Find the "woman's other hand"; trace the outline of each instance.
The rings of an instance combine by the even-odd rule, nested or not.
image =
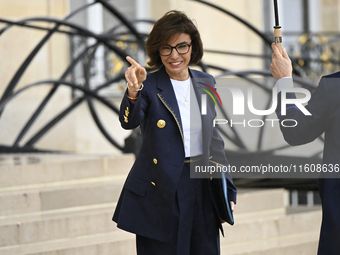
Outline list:
[[[235,207],[235,203],[232,201],[230,201],[230,206],[233,214]],[[222,224],[226,222],[225,220],[220,219]]]
[[[232,201],[230,201],[230,206],[233,214],[235,207],[235,203]]]

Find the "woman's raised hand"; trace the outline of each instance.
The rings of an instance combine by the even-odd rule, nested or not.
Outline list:
[[[134,97],[136,97],[142,85],[142,82],[146,79],[147,75],[145,68],[144,68],[138,63],[133,59],[127,55],[126,59],[131,65],[132,66],[128,67],[125,73],[125,77],[128,83],[128,88],[129,96]]]

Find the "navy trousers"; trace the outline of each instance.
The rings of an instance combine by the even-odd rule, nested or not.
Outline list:
[[[176,196],[173,215],[173,239],[172,243],[165,243],[152,239],[136,235],[137,254],[140,255],[220,255],[219,220],[211,200],[208,183],[208,179],[190,179],[190,166],[187,162],[183,167],[178,187],[176,192]]]

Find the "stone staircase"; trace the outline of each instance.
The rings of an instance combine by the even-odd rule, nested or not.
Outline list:
[[[221,254],[224,255],[284,255],[306,255],[317,254],[317,249],[319,234],[321,223],[321,207],[307,208],[305,207],[289,210],[295,213],[287,213],[289,195],[288,191],[281,189],[272,189],[268,190],[244,190],[239,193],[238,202],[235,213],[235,226],[224,225],[225,238],[221,238]]]
[[[134,155],[101,156],[81,155],[71,155],[25,154],[23,155],[1,155],[0,160],[0,255],[26,254],[47,255],[131,255],[136,254],[134,235],[117,229],[115,224],[111,220],[116,203],[126,176],[134,160]],[[321,217],[320,209],[297,213],[287,213],[288,199],[288,192],[282,189],[273,189],[269,190],[240,190],[235,215],[236,224],[232,226],[224,224],[225,238],[221,237],[221,255],[237,255],[256,254],[273,255],[316,254]]]
[[[121,155],[113,157],[100,156],[48,155],[20,155],[21,162],[12,159],[19,156],[8,155],[8,160],[1,160],[0,173],[0,254],[9,255],[16,254],[73,254],[112,254],[123,255],[135,253],[134,240],[134,235],[118,230],[111,220],[116,203],[126,176],[134,160],[134,155]]]

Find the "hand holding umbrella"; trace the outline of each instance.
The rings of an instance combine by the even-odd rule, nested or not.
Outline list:
[[[275,43],[279,50],[282,56],[282,40],[281,25],[280,27],[279,22],[278,7],[277,0],[274,0],[274,3],[275,19],[274,33],[275,39]]]

